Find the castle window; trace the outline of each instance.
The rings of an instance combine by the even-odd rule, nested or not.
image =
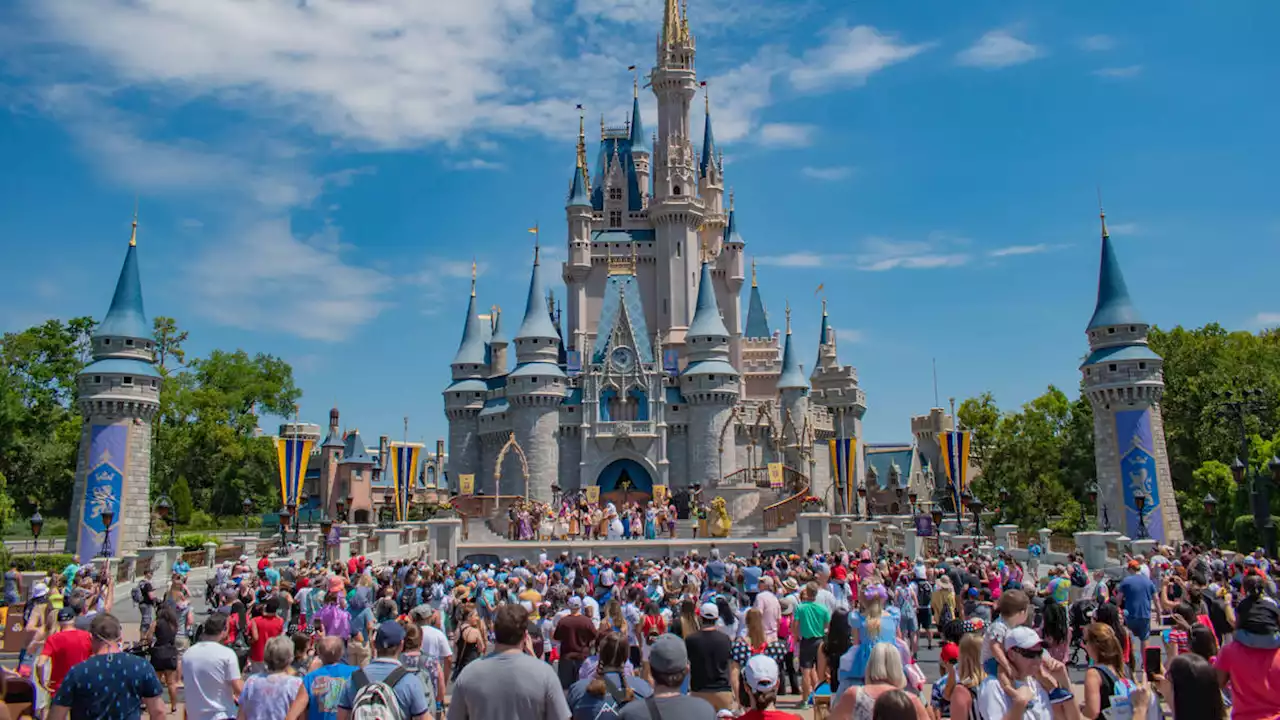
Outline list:
[[[157,387],[157,382],[155,379],[151,379],[151,386],[153,389]]]
[[[110,338],[104,338],[102,342],[103,346],[108,346],[112,343],[111,342]]]
[[[1117,370],[1117,364],[1112,363],[1114,364],[1109,364],[1108,368],[1110,372],[1116,372]]]
[[[1136,326],[1130,326],[1129,328],[1129,332],[1133,333],[1136,332]]]
[[[672,407],[673,411],[679,411],[680,407],[679,405],[673,405]]]
[[[622,215],[621,211],[614,210],[609,212],[609,228],[622,228]]]
[[[1146,368],[1146,363],[1144,362],[1139,362],[1138,366],[1140,371],[1141,370],[1145,370]]]
[[[134,346],[134,340],[132,339],[126,339],[124,344],[128,347],[130,347]]]
[[[681,257],[682,245],[682,243],[678,241],[677,243],[676,252],[676,256],[677,258]]]
[[[129,376],[123,376],[122,379],[122,385],[133,385],[133,378]]]
[[[94,384],[100,384],[102,381],[102,377],[100,376],[94,376],[93,380]]]
[[[609,199],[612,201],[622,201],[622,192],[621,188],[614,187],[609,189]]]
[[[681,186],[677,185],[673,187],[673,193],[676,197],[681,195]]]
[[[1110,335],[1115,333],[1116,329],[1113,327],[1109,327],[1106,332]]]

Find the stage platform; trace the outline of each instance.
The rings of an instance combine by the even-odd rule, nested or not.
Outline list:
[[[496,555],[500,559],[526,559],[535,562],[543,552],[551,559],[566,551],[572,556],[596,556],[630,558],[636,557],[657,559],[667,557],[682,557],[695,549],[700,556],[708,556],[713,547],[718,548],[723,556],[731,552],[741,556],[749,555],[757,542],[761,551],[772,549],[785,549],[800,553],[798,538],[763,537],[687,538],[643,540],[597,541],[586,540],[568,541],[462,541],[457,546],[458,557],[462,559],[474,554]]]

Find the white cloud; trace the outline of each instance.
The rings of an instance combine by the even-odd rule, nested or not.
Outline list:
[[[988,256],[995,258],[1002,257],[1045,253],[1050,251],[1054,248],[1047,244],[1042,244],[1024,245],[1016,245],[999,248],[988,251]]]
[[[832,262],[832,256],[804,251],[777,256],[763,256],[756,258],[759,265],[795,268],[810,268],[821,267]],[[838,256],[840,260],[846,256]]]
[[[472,158],[465,160],[451,163],[452,168],[458,170],[501,170],[506,167],[501,163],[480,158]]]
[[[759,136],[759,143],[767,147],[786,148],[804,147],[811,144],[817,128],[812,125],[788,123],[766,123],[760,127]]]
[[[1280,312],[1258,312],[1251,321],[1252,326],[1262,329],[1268,329],[1280,327]]]
[[[853,173],[853,168],[845,166],[822,167],[807,166],[801,169],[801,174],[806,177],[817,180],[828,181],[839,181],[849,178]]]
[[[1108,233],[1113,236],[1137,236],[1145,233],[1145,227],[1135,222],[1125,222],[1123,223],[1108,223],[1107,226]]]
[[[876,272],[897,269],[929,269],[967,265],[971,258],[967,253],[957,252],[949,246],[963,244],[959,241],[947,240],[911,241],[895,241],[882,238],[870,238],[863,243],[863,251],[854,256],[855,265],[860,270]]]
[[[1040,48],[1016,37],[1006,30],[993,30],[986,33],[972,45],[956,55],[956,61],[959,65],[989,69],[996,69],[1025,63],[1035,59],[1043,54]]]
[[[1101,68],[1093,71],[1093,75],[1106,78],[1121,79],[1133,78],[1141,74],[1143,70],[1143,66],[1139,64],[1123,66]]]
[[[860,343],[865,340],[865,332],[855,329],[838,328],[834,330],[838,341],[854,344]]]
[[[1094,35],[1086,36],[1079,39],[1078,44],[1081,49],[1087,52],[1102,52],[1110,50],[1117,46],[1117,42],[1115,38],[1111,36],[1103,34],[1096,34]]]
[[[909,59],[931,47],[929,43],[911,45],[900,42],[896,36],[882,33],[873,27],[864,25],[851,28],[837,27],[826,30],[826,44],[805,53],[796,66],[789,72],[789,81],[799,90],[815,90],[839,83],[863,84],[869,76],[890,66]]]
[[[179,224],[182,229],[187,230],[198,230],[204,227],[204,222],[196,218],[183,218]]]
[[[204,246],[188,270],[195,309],[221,324],[266,332],[281,332],[309,339],[328,341],[341,341],[355,329],[374,318],[386,305],[383,296],[391,285],[391,278],[378,271],[349,264],[341,258],[335,230],[330,227],[313,237],[300,239],[294,235],[287,218],[275,218],[239,225],[219,241]]]

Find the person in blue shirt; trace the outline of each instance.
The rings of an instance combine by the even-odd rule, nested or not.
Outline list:
[[[172,564],[172,572],[177,575],[186,578],[190,572],[190,564],[180,557]]]
[[[357,694],[367,683],[384,682],[393,672],[403,667],[398,659],[403,648],[405,635],[403,627],[396,621],[387,621],[378,626],[373,642],[374,658],[363,668],[353,672],[343,689],[338,702],[337,720],[348,720]],[[392,689],[400,705],[401,717],[414,720],[425,717],[427,712],[433,709],[428,702],[424,685],[418,675],[412,672],[403,673]]]
[[[343,640],[337,637],[323,637],[316,642],[316,654],[324,664],[303,677],[303,684],[290,709],[290,717],[297,717],[305,709],[307,720],[337,720],[339,702],[353,673],[360,668],[345,662]]]
[[[1127,568],[1128,575],[1115,587],[1115,595],[1121,599],[1121,606],[1124,612],[1126,626],[1139,642],[1133,644],[1137,648],[1145,647],[1145,641],[1149,637],[1151,628],[1151,612],[1152,602],[1157,591],[1154,584],[1141,570],[1141,564],[1136,560],[1129,560]]]
[[[89,625],[93,655],[72,667],[58,689],[49,714],[50,720],[65,720],[69,717],[133,720],[140,716],[139,708],[144,705],[150,720],[162,720],[166,717],[161,695],[163,690],[156,673],[148,662],[141,657],[121,652],[121,624],[113,615],[103,612],[95,615]]]

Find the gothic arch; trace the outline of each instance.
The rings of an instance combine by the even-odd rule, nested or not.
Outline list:
[[[530,475],[526,456],[522,448],[516,440],[514,432],[510,432],[506,442],[499,451],[495,463],[495,495],[501,490],[502,464],[509,450],[514,449],[520,462],[520,467],[524,483],[526,498],[528,494]]]

